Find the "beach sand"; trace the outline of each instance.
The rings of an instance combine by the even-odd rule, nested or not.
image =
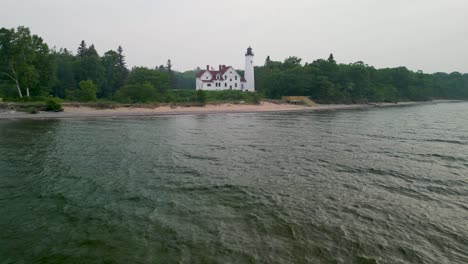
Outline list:
[[[142,116],[175,115],[206,114],[235,113],[268,112],[306,111],[321,111],[332,110],[359,109],[377,107],[401,106],[431,103],[446,102],[450,101],[432,101],[430,102],[410,102],[392,103],[354,104],[346,105],[342,104],[318,105],[315,107],[282,103],[281,104],[268,102],[262,102],[258,105],[240,104],[209,104],[202,107],[198,106],[186,107],[181,106],[175,107],[168,106],[150,107],[122,107],[111,109],[96,109],[91,107],[74,105],[75,106],[64,106],[64,112],[41,112],[34,114],[12,111],[6,111],[0,112],[0,119],[36,119],[71,118],[117,117]]]

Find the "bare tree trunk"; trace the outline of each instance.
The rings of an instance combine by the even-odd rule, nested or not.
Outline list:
[[[23,97],[22,92],[19,85],[19,83],[15,78],[16,85],[20,98],[22,98]]]
[[[20,88],[18,80],[12,76],[4,72],[2,72],[3,74],[7,76],[12,80],[15,82],[20,98],[22,98],[23,97],[22,92]],[[16,76],[16,73],[15,73],[13,68],[12,67],[13,71],[15,74]]]
[[[15,81],[17,89],[18,89],[18,92],[21,99],[23,97],[22,93],[18,80],[17,75],[12,63],[10,61],[10,66],[13,73],[15,77],[14,79],[11,75],[10,78],[11,78]]]
[[[27,86],[26,91],[27,95],[25,96],[30,97],[30,92],[28,87]]]

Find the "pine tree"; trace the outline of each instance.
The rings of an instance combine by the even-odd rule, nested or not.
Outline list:
[[[175,89],[177,86],[177,79],[175,74],[172,70],[172,63],[170,59],[169,58],[166,65],[166,69],[169,75],[169,82],[170,88]]]
[[[119,45],[118,50],[117,48],[118,60],[117,64],[119,73],[118,82],[117,80],[115,89],[118,89],[125,85],[126,79],[127,81],[129,71],[128,70],[126,66],[125,57],[124,53],[123,55],[123,50],[122,46]]]
[[[336,63],[336,62],[332,53],[331,53],[328,59],[328,62],[335,63]]]
[[[172,64],[170,58],[167,62],[166,66],[167,70],[167,71],[171,72],[172,68]]]
[[[93,44],[86,50],[85,55],[86,56],[94,56],[99,57],[99,56],[96,49],[95,48],[94,44]]]
[[[87,47],[85,42],[83,39],[78,48],[77,55],[77,56],[82,57],[84,57],[87,51]]]
[[[119,58],[118,64],[120,69],[125,71],[127,70],[125,60],[125,56],[123,54],[123,48],[119,45],[118,49],[117,50]]]
[[[264,66],[268,67],[270,65],[271,61],[270,56],[267,56],[266,60],[265,61],[265,65]]]

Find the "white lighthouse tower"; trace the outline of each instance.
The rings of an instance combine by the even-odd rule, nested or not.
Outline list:
[[[255,91],[255,86],[254,67],[254,60],[253,62],[254,54],[252,53],[252,49],[253,48],[249,47],[246,54],[245,55],[245,72],[244,77],[246,81],[246,91],[253,92]]]

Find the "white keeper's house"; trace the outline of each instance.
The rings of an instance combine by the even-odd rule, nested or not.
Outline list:
[[[252,49],[253,48],[249,47],[245,55],[245,67],[244,78],[231,66],[221,65],[220,64],[218,70],[216,70],[208,65],[207,64],[206,70],[201,70],[196,76],[196,90],[238,90],[242,91],[255,92],[254,64],[253,61],[254,54],[252,53]]]

